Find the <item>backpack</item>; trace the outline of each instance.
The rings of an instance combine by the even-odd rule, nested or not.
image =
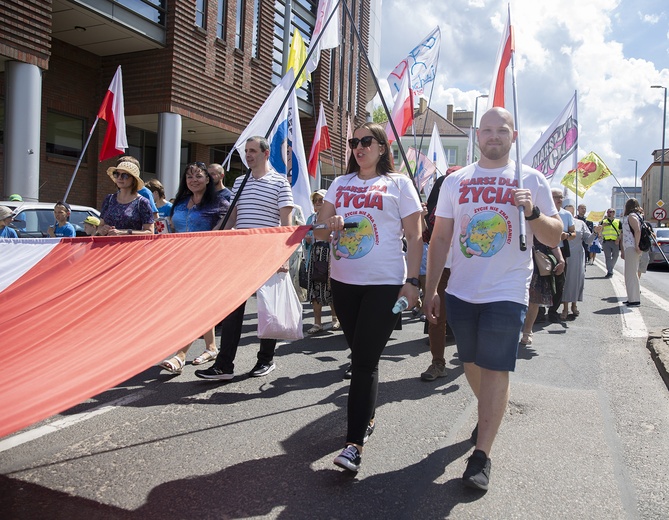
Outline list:
[[[638,216],[640,227],[641,232],[639,242],[639,249],[644,252],[650,250],[652,244],[652,240],[653,230],[651,225],[647,222],[640,215],[636,215]],[[632,229],[632,235],[634,232]]]

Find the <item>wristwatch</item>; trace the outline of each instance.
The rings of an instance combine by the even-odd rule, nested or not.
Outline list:
[[[538,218],[541,214],[541,213],[538,207],[537,206],[533,206],[531,215],[528,218],[527,216],[525,217],[526,221],[530,221]]]
[[[407,278],[405,282],[413,285],[417,287],[420,287],[420,282],[418,278]]]

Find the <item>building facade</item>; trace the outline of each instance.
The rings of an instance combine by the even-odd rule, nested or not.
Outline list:
[[[656,208],[664,208],[665,211],[659,213],[669,216],[669,179],[667,175],[669,171],[669,150],[664,150],[664,162],[662,155],[662,150],[655,150],[653,153],[653,161],[641,177],[642,188],[642,192],[639,199],[645,212],[646,219],[651,222],[654,227],[663,227],[668,225],[668,217],[660,221],[653,217],[653,213]],[[662,182],[659,181],[664,173],[664,177]],[[662,186],[662,194],[660,191],[660,186]]]
[[[106,127],[104,120],[90,133],[103,97],[118,66],[122,67],[126,122],[129,147],[126,153],[140,159],[144,179],[155,177],[164,183],[168,197],[174,195],[183,166],[191,161],[221,162],[283,74],[292,35],[297,27],[309,46],[318,6],[318,0],[134,0],[54,0],[48,3],[35,0],[0,0],[0,199],[17,192],[27,200],[53,201],[62,199],[90,132],[89,142],[67,201],[97,207],[114,186],[104,172],[114,161],[97,162]],[[319,104],[324,105],[334,150],[321,155],[324,163],[333,165],[324,175],[341,173],[345,151],[346,124],[350,117],[354,125],[366,121],[368,71],[359,48],[367,49],[369,37],[370,0],[348,0],[339,6],[341,45],[321,53],[320,63],[311,80],[297,91],[306,153],[312,141]],[[235,153],[226,184],[243,171],[241,162]]]

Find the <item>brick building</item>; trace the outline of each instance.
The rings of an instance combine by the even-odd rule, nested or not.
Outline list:
[[[190,161],[221,162],[282,75],[293,30],[298,27],[308,46],[318,5],[318,0],[55,0],[0,0],[0,199],[17,192],[27,200],[55,201],[63,197],[106,90],[119,64],[122,68],[129,153],[140,159],[144,178],[158,177],[170,196],[175,192],[182,167]],[[348,0],[339,7],[341,46],[323,53],[312,79],[297,92],[307,155],[312,141],[318,108],[323,102],[334,150],[322,154],[324,177],[342,172],[348,117],[358,124],[366,120],[369,72],[354,34],[356,28],[366,49],[369,41],[370,0]],[[114,186],[104,173],[114,160],[99,163],[97,159],[107,123],[100,121],[93,133],[67,201],[97,207]],[[235,153],[227,183],[242,172],[242,165]],[[355,22],[353,27],[343,7],[347,6]]]

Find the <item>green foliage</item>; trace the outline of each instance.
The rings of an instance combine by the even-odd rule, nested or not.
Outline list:
[[[378,123],[385,123],[389,120],[384,109],[382,105],[378,105],[380,106],[375,107],[372,116],[373,122]]]

